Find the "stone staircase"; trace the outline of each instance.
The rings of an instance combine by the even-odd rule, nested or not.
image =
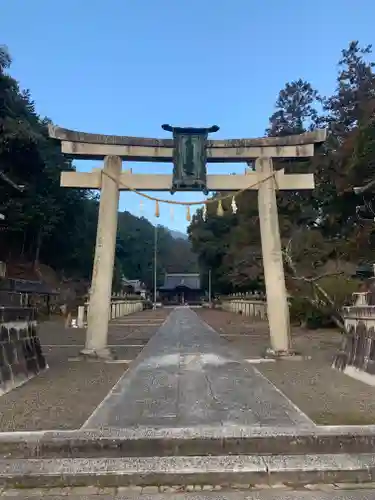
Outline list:
[[[0,434],[0,485],[9,488],[64,488],[69,487],[126,488],[130,491],[183,491],[250,490],[276,487],[301,488],[313,485],[344,483],[371,485],[375,482],[375,426],[329,427],[317,426],[251,365],[239,357],[222,338],[186,307],[174,310],[117,384],[79,431],[52,431]]]
[[[312,484],[333,483],[370,483],[375,481],[375,432],[352,432],[348,429],[340,433],[321,429],[311,432],[306,430],[297,433],[291,429],[265,430],[261,428],[235,428],[223,430],[219,428],[183,429],[158,429],[145,428],[101,431],[76,431],[21,433],[5,433],[0,436],[0,484],[9,488],[46,488],[92,486],[103,488],[114,487],[172,487],[185,491],[193,486],[197,489],[213,490],[217,487],[232,489],[247,489],[284,484],[296,488]]]

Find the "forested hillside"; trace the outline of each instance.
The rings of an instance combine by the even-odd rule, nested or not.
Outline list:
[[[0,46],[0,210],[6,219],[0,222],[0,260],[16,262],[20,261],[47,264],[66,277],[89,278],[91,273],[98,209],[97,195],[87,190],[60,189],[60,173],[64,170],[74,170],[72,163],[61,155],[59,144],[48,138],[47,129],[48,119],[39,116],[30,92],[21,88],[21,84],[11,77],[11,58],[6,46]],[[130,279],[140,279],[151,286],[153,275],[154,227],[147,219],[135,217],[127,212],[119,213],[115,277],[123,275]],[[166,228],[158,228],[158,275],[160,280],[165,271],[186,272],[196,270],[196,260],[191,251],[190,243],[173,237]],[[2,178],[3,173],[15,183],[25,187],[22,193]]]
[[[372,207],[375,195],[369,190],[359,196],[353,193],[353,186],[361,186],[375,178],[375,77],[373,68],[371,47],[363,47],[357,42],[351,42],[347,49],[343,50],[340,58],[335,91],[331,96],[324,96],[310,83],[299,78],[286,84],[280,91],[266,134],[272,136],[296,134],[319,127],[328,128],[328,141],[312,160],[302,164],[284,164],[286,171],[315,172],[316,189],[311,192],[278,192],[279,215],[289,291],[298,288],[304,283],[310,288],[312,283],[321,278],[327,282],[326,277],[345,276],[346,283],[358,264],[375,261],[375,214]],[[216,292],[231,292],[261,287],[263,275],[256,191],[248,191],[238,198],[238,213],[232,216],[228,202],[224,217],[219,217],[215,214],[216,206],[209,207],[207,222],[203,222],[200,213],[193,217],[189,232],[193,247],[198,254],[201,267],[206,271],[212,269],[213,287]],[[357,215],[357,204],[366,207]],[[315,296],[310,294],[313,300],[318,300]]]

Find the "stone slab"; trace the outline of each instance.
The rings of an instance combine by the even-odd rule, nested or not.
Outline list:
[[[352,455],[342,454],[332,455],[323,453],[322,455],[284,456],[231,455],[211,457],[198,456],[188,457],[145,457],[58,459],[0,460],[0,485],[8,487],[23,487],[27,488],[72,486],[89,486],[106,487],[131,486],[216,485],[261,485],[268,486],[287,482],[296,486],[342,482],[370,482],[374,480],[375,458],[373,454]]]
[[[228,483],[230,479],[237,483],[245,481],[252,484],[267,483],[269,479],[267,469],[261,457],[255,456],[224,456],[210,457],[196,456],[194,457],[149,457],[76,459],[40,459],[0,460],[0,485],[11,487],[51,487],[61,486],[62,482],[66,486],[98,486],[102,487],[138,485],[144,486],[167,485],[212,484]]]
[[[289,455],[323,453],[369,453],[375,449],[375,429],[371,426],[318,427],[314,430],[294,428],[243,426],[198,426],[194,427],[182,428],[175,427],[163,428],[140,427],[66,431],[0,432],[0,456],[9,458],[100,457],[195,455],[252,454],[280,454]]]
[[[154,426],[173,427],[212,425],[281,426],[287,427],[314,428],[313,422],[297,408],[277,389],[252,366],[239,356],[220,335],[199,319],[192,309],[181,307],[175,309],[146,346],[131,366],[120,382],[105,401],[85,424],[84,428],[89,429],[104,427]]]
[[[372,481],[375,469],[375,457],[372,453],[364,454],[340,454],[273,455],[263,456],[263,459],[269,473],[270,481],[279,483],[285,481],[297,484],[308,484],[313,477],[313,482],[324,483],[349,481],[347,482],[353,482]]]
[[[116,494],[79,493],[75,493],[73,488],[73,493],[70,493],[68,498],[66,494],[56,495],[52,491],[48,492],[42,497],[51,500],[85,500],[150,500],[375,500],[375,491],[363,489],[346,491],[294,491],[272,490],[253,491],[209,492],[182,493],[142,494],[120,492]],[[0,498],[15,498],[19,500],[28,500],[31,498],[42,498],[38,494],[31,496],[29,491],[25,491],[21,490],[17,491],[11,490],[9,496],[5,491]]]

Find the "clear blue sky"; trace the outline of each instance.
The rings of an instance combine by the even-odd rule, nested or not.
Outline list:
[[[221,125],[216,138],[250,137],[263,135],[278,92],[287,81],[299,78],[307,79],[322,93],[328,94],[334,90],[337,61],[350,40],[359,39],[362,44],[375,43],[375,0],[317,0],[310,2],[299,0],[83,0],[0,0],[0,42],[8,45],[14,61],[11,71],[24,88],[30,88],[39,113],[47,116],[60,126],[90,132],[157,137],[168,137],[160,128],[162,123],[198,126]],[[181,208],[176,208],[174,221],[170,221],[169,206],[163,205],[159,222],[175,229],[186,230],[185,211]],[[139,215],[139,196],[123,192],[119,208]],[[150,164],[131,164],[135,172],[168,172],[172,165]],[[216,166],[209,169],[211,173],[242,171],[244,167]],[[144,215],[155,223],[153,204],[145,202]],[[201,199],[201,194],[174,194],[175,199]],[[92,169],[92,162],[76,162],[79,170]]]

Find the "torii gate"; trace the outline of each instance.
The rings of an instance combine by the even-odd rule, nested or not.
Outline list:
[[[131,189],[139,191],[171,191],[172,175],[158,174],[135,174],[122,170],[122,161],[172,162],[175,142],[171,139],[158,139],[94,134],[74,131],[49,125],[49,136],[61,142],[61,151],[73,159],[105,160],[103,169],[95,169],[91,172],[61,172],[61,187],[96,189],[101,191],[96,243],[88,317],[86,343],[83,355],[106,358],[111,355],[107,345],[108,325],[117,227],[119,192]],[[314,174],[285,174],[284,169],[273,172],[273,158],[290,159],[314,157],[314,146],[323,143],[326,138],[326,131],[319,129],[314,131],[292,136],[250,139],[210,140],[206,141],[206,156],[209,163],[247,163],[255,161],[255,172],[249,172],[244,175],[207,175],[207,190],[212,191],[237,191],[247,186],[258,191],[258,205],[271,346],[276,353],[287,353],[290,348],[290,323],[282,255],[276,196],[276,190],[310,190],[314,188]]]

